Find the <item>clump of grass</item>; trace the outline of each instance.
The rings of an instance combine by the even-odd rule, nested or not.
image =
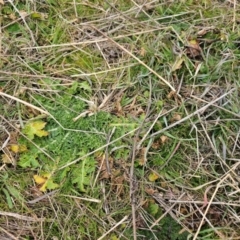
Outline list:
[[[1,153],[1,197],[2,217],[0,223],[2,238],[21,239],[79,239],[187,239],[234,239],[239,237],[237,212],[239,207],[238,200],[239,117],[238,46],[238,3],[214,1],[179,1],[168,3],[134,1],[104,2],[99,1],[79,3],[67,1],[49,1],[40,2],[7,1],[1,7],[2,32],[0,94],[1,127],[0,131]],[[31,138],[26,130],[30,123],[44,123],[45,136]]]

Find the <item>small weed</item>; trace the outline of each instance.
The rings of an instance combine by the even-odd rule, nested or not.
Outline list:
[[[17,239],[162,239],[237,239],[240,235],[238,228],[239,188],[239,67],[239,14],[237,1],[196,1],[192,0],[165,2],[127,1],[87,1],[81,2],[65,0],[27,1],[0,1],[1,14],[0,111],[0,183],[1,205],[0,238]]]

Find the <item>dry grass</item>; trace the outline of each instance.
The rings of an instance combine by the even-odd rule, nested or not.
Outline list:
[[[238,1],[105,1],[86,1],[82,2],[63,0],[57,2],[49,0],[39,2],[18,0],[0,3],[1,11],[0,112],[0,146],[1,155],[0,178],[1,184],[0,239],[7,239],[167,239],[240,239],[239,222],[239,168],[240,147],[239,136],[239,42],[239,28],[240,14]],[[31,140],[22,131],[27,122],[41,118],[47,123],[48,137]],[[10,146],[27,142],[31,155],[36,154],[39,165],[23,166],[21,158],[23,153],[12,151]],[[42,192],[33,179],[33,175],[49,172],[59,187]],[[85,171],[81,185],[75,178]]]

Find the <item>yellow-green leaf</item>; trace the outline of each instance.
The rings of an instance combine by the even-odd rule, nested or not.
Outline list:
[[[173,72],[181,68],[184,61],[185,61],[184,57],[180,56],[178,56],[175,62],[172,66],[172,72]]]
[[[39,137],[47,136],[48,134],[48,132],[42,129],[45,127],[46,124],[47,123],[40,120],[38,121],[30,122],[26,124],[23,130],[23,134],[24,132],[31,140],[35,138],[34,137],[35,135]]]
[[[157,180],[159,177],[159,175],[153,172],[154,173],[149,174],[148,178],[149,180],[149,181],[153,182]]]
[[[13,162],[13,161],[11,156],[6,154],[2,154],[1,157],[3,163],[8,164],[12,164]]]
[[[20,153],[28,151],[27,150],[27,149],[26,145],[23,145],[13,144],[10,146],[10,150],[15,153]]]
[[[30,15],[30,16],[32,19],[41,20],[45,20],[43,19],[47,18],[47,14],[40,12],[32,12]]]
[[[53,190],[59,187],[59,185],[55,183],[54,183],[52,178],[51,178],[49,179],[48,179],[44,185],[39,189],[42,191],[46,191],[43,189]]]
[[[58,184],[54,183],[50,173],[45,173],[41,175],[34,175],[33,177],[35,181],[39,186],[40,187],[39,189],[40,191],[45,192],[47,190],[52,190],[58,188],[59,186]]]
[[[42,176],[36,175],[33,176],[33,177],[35,181],[38,185],[44,184],[47,180],[47,178]]]

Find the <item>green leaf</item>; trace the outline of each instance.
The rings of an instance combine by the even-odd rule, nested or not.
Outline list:
[[[150,203],[149,208],[149,213],[153,215],[154,217],[158,212],[159,208],[158,204],[154,203]]]
[[[2,189],[6,197],[7,202],[8,204],[8,206],[11,210],[13,207],[13,205],[10,194],[9,193],[6,189],[2,188],[4,189]]]
[[[17,200],[22,202],[26,201],[24,199],[18,190],[18,189],[15,188],[15,187],[8,185],[6,185],[6,187],[9,193]]]
[[[22,167],[23,168],[31,167],[36,168],[40,166],[40,165],[37,159],[36,160],[37,156],[38,155],[34,155],[30,153],[24,153],[26,154],[21,154],[18,162],[18,165]]]
[[[72,174],[72,183],[77,185],[78,186],[80,191],[82,192],[86,192],[85,186],[90,185],[91,181],[91,174],[95,171],[96,165],[96,161],[93,159],[89,158],[85,158],[79,163],[73,171]]]
[[[72,95],[76,93],[79,85],[80,84],[76,81],[77,82],[73,82],[72,86],[67,90],[69,94],[73,94]]]
[[[59,187],[59,185],[55,183],[54,183],[52,178],[51,178],[47,180],[46,183],[46,189],[51,190],[53,190]]]
[[[33,177],[35,181],[40,187],[40,191],[45,192],[47,190],[51,190],[55,189],[59,187],[59,185],[53,182],[52,175],[51,173],[43,173],[39,175],[34,175]]]
[[[21,30],[20,25],[21,24],[16,23],[14,24],[12,24],[8,27],[5,29],[10,33],[16,33],[20,31]]]
[[[92,91],[92,89],[88,82],[86,81],[79,83],[79,87],[82,89],[87,91],[90,92]]]
[[[66,167],[65,169],[61,170],[60,174],[58,176],[58,181],[62,181],[63,179],[67,177],[68,172],[70,171],[70,167]]]
[[[30,14],[30,17],[33,19],[40,20],[44,20],[47,15],[43,13],[38,12],[34,12]]]

